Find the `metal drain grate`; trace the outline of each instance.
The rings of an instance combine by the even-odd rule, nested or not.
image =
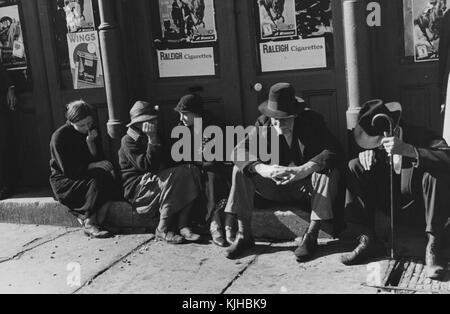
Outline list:
[[[367,285],[367,286],[385,291],[400,293],[423,293],[446,294],[450,294],[450,271],[446,271],[448,272],[442,281],[434,281],[426,277],[426,268],[423,260],[413,259],[403,259],[399,260],[390,261],[384,275],[380,286]]]

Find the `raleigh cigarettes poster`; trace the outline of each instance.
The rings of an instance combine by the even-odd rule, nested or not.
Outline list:
[[[189,42],[194,43],[215,42],[217,39],[214,4],[214,0],[159,0],[159,3],[163,40],[167,42]]]
[[[0,7],[0,60],[5,68],[12,70],[25,69],[27,68],[27,64],[24,41],[23,37],[22,26],[19,15],[19,8],[16,4],[12,6],[8,6]]]
[[[157,50],[160,75],[161,78],[178,77],[201,76],[211,76],[215,75],[214,48],[209,47],[207,48],[186,49],[174,50]]]
[[[297,28],[296,17],[295,0],[278,1],[272,0],[256,0],[259,7],[260,24],[261,34],[261,39],[273,39],[291,37],[297,36]]]
[[[67,28],[69,33],[82,32],[87,31],[91,31],[95,30],[95,26],[94,17],[93,11],[92,0],[64,0],[64,10],[66,14]]]
[[[319,68],[326,68],[327,66],[326,49],[325,38],[321,37],[322,38],[301,39],[297,40],[261,43],[260,46],[261,58],[262,72],[270,72],[308,69]]]
[[[439,42],[440,36],[439,32],[442,19],[447,9],[447,0],[404,0],[405,32],[405,40],[406,56],[414,56],[415,62],[435,61],[439,59]]]
[[[104,81],[98,35],[96,31],[91,32],[71,33],[67,35],[68,40],[70,63],[72,71],[74,84],[74,89],[80,89],[104,87]]]

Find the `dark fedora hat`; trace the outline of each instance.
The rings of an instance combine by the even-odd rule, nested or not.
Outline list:
[[[278,83],[271,87],[269,94],[269,99],[260,105],[259,108],[260,112],[264,115],[271,118],[282,119],[291,118],[295,117],[304,110],[305,106],[304,100],[296,96],[294,87],[288,83]]]
[[[402,107],[400,103],[396,102],[385,103],[381,100],[377,99],[366,102],[360,112],[358,124],[354,131],[354,134],[356,142],[362,149],[373,149],[381,146],[382,139],[385,137],[385,133],[389,132],[390,126],[387,119],[378,119],[373,121],[376,116],[380,114],[386,115],[392,119],[394,129],[399,126],[402,115]]]
[[[159,117],[159,113],[158,108],[157,106],[152,106],[150,103],[142,101],[137,101],[134,105],[130,111],[130,113],[131,123],[126,126],[130,127],[137,123],[146,122],[155,119]]]
[[[193,94],[189,94],[181,98],[176,108],[175,109],[176,112],[182,113],[186,113],[203,114],[204,112],[204,103],[202,97],[198,95]]]

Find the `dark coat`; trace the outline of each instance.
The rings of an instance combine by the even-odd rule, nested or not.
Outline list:
[[[9,111],[9,107],[8,109],[7,107],[6,97],[8,89],[12,86],[12,83],[6,70],[3,65],[0,64],[0,113],[2,112]]]
[[[417,148],[419,155],[419,159],[418,163],[415,159],[403,158],[402,171],[402,189],[414,193],[412,185],[416,179],[420,179],[420,184],[423,173],[429,173],[438,176],[442,174],[450,175],[450,148],[444,139],[439,135],[431,131],[424,128],[411,126],[405,126],[403,132],[403,141]]]
[[[140,134],[136,131],[132,129],[129,129],[126,135],[122,138],[121,147],[118,154],[119,156],[119,162],[121,170],[122,184],[124,191],[124,198],[131,203],[133,203],[137,193],[137,189],[143,177],[148,174],[156,175],[164,168],[163,159],[164,154],[163,151],[164,148],[160,145],[150,145],[147,137]]]
[[[51,170],[50,183],[54,193],[55,198],[70,209],[76,216],[82,219],[88,218],[110,200],[116,200],[118,196],[117,191],[117,187],[111,174],[99,169],[91,170],[88,169],[90,164],[102,160],[102,154],[94,157],[89,150],[86,141],[86,136],[78,132],[70,125],[66,124],[59,129],[53,134],[50,145],[50,152],[51,156],[50,165]],[[97,140],[96,144],[99,152],[101,152],[100,140]]]
[[[295,120],[293,139],[293,144],[299,143],[299,147],[300,153],[296,156],[292,156],[294,162],[303,164],[311,161],[319,164],[322,172],[327,172],[339,166],[342,156],[340,147],[336,139],[328,129],[321,115],[309,109],[304,109]],[[261,162],[260,156],[252,156],[246,147],[250,137],[258,137],[256,129],[246,138],[246,139],[237,146],[234,153],[238,160],[234,162],[239,169],[245,172],[248,168],[256,162]],[[257,121],[256,127],[271,127],[271,118],[262,115]],[[270,137],[271,128],[266,128],[266,132],[264,132],[259,136],[263,136],[268,144],[267,152],[271,152]],[[283,138],[280,141],[280,154],[282,158],[284,154],[283,149]]]
[[[450,72],[450,11],[448,11],[444,16],[442,23],[440,34],[440,41],[439,54],[440,58],[439,67],[439,77],[441,96],[441,104],[446,103],[447,93],[448,80]]]

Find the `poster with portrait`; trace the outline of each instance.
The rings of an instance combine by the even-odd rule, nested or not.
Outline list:
[[[297,28],[295,0],[256,0],[259,11],[259,18],[261,38],[263,40],[269,40],[297,36]]]
[[[20,18],[18,5],[12,5],[10,6],[4,6],[0,7],[0,60],[4,67],[9,70],[27,69],[27,62],[25,46],[23,36],[22,24]]]
[[[215,17],[214,0],[159,0],[159,5],[162,33],[162,41],[169,43],[180,43],[184,42],[191,43],[198,43],[213,42],[217,41],[217,34]]]
[[[64,1],[58,1],[58,5],[63,6],[62,10],[63,9],[66,15],[66,21],[67,29],[69,33],[91,31],[95,30],[95,25],[93,9],[92,0],[66,0]]]
[[[69,50],[70,64],[72,72],[74,86],[74,89],[78,89],[99,88],[104,87],[104,79],[102,67],[102,62],[98,34],[95,30],[91,32],[85,32],[71,33],[67,34]]]
[[[415,62],[420,62],[435,61],[439,59],[439,42],[440,36],[439,32],[443,17],[448,9],[447,0],[404,0],[405,46],[405,57],[413,57]]]

